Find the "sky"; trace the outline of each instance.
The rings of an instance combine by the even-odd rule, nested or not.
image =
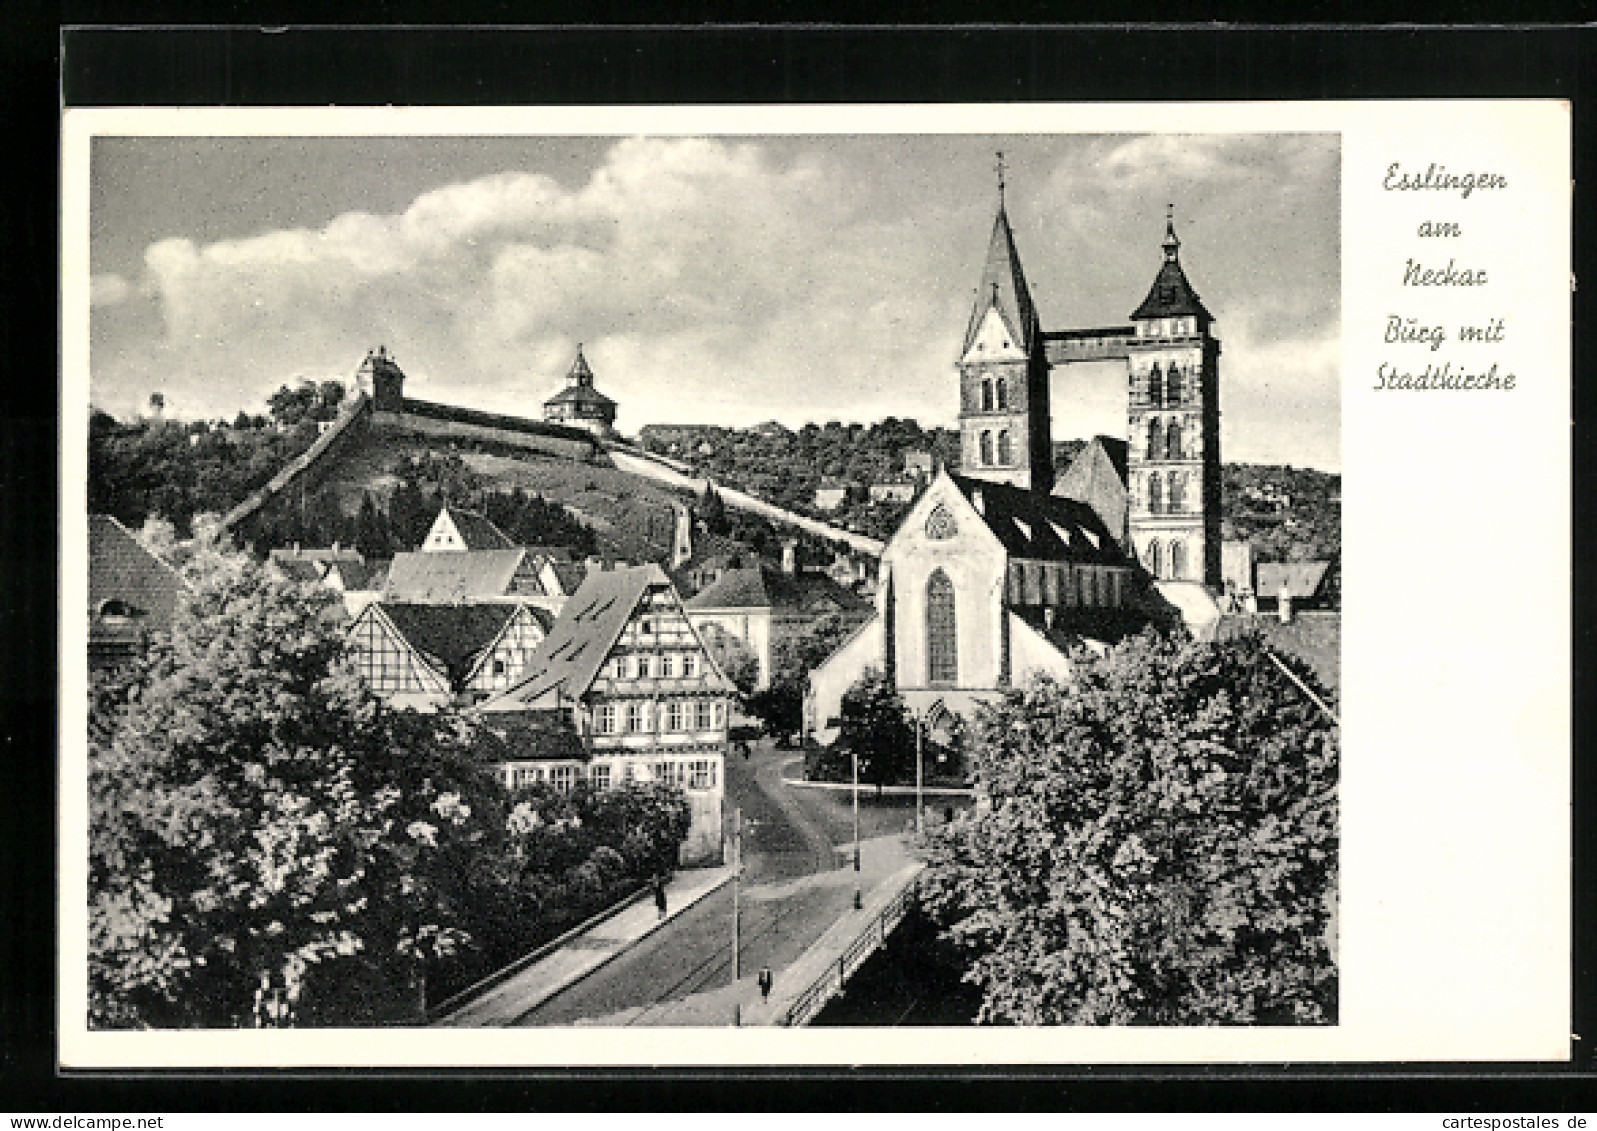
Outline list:
[[[91,402],[123,418],[161,392],[169,416],[216,418],[257,410],[285,382],[352,378],[366,351],[384,344],[407,375],[407,396],[538,418],[581,345],[602,390],[619,402],[618,429],[630,435],[649,423],[870,422],[892,415],[944,426],[957,422],[956,362],[997,206],[995,151],[1004,151],[1007,208],[1026,275],[1045,330],[1124,325],[1157,274],[1167,207],[1173,204],[1183,267],[1215,320],[1221,355],[1222,454],[1226,460],[1340,469],[1340,150],[1336,134],[1151,135],[1032,135],[640,137],[95,138],[90,166]],[[1060,367],[1053,372],[1054,439],[1126,434],[1123,362]]]

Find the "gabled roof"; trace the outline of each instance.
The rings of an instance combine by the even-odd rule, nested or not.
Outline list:
[[[467,551],[500,550],[514,548],[516,544],[483,514],[453,506],[444,506],[434,526],[447,513],[464,544]]]
[[[547,630],[550,618],[542,610],[514,604],[483,604],[451,606],[382,601],[375,605],[412,647],[440,664],[453,684],[458,685],[468,676],[483,652],[496,641],[510,623],[524,608]]]
[[[692,609],[768,608],[773,610],[822,614],[833,611],[841,613],[867,613],[873,606],[826,574],[806,571],[791,574],[765,564],[754,567],[731,570],[687,602],[685,607]]]
[[[1176,316],[1197,315],[1206,321],[1212,321],[1212,316],[1202,304],[1183,271],[1178,258],[1179,241],[1175,236],[1172,222],[1167,225],[1167,234],[1163,243],[1164,259],[1153,285],[1144,301],[1130,317],[1134,320],[1150,319]]]
[[[1005,209],[1001,203],[996,217],[976,299],[961,350],[962,354],[970,350],[988,310],[996,306],[1016,345],[1030,353],[1040,332],[1040,324],[1026,282]]]
[[[269,561],[269,566],[290,581],[301,583],[316,583],[321,581],[330,567],[326,562],[293,557]]]
[[[1255,590],[1258,597],[1269,598],[1289,597],[1295,599],[1305,599],[1315,596],[1323,583],[1330,565],[1329,561],[1301,561],[1280,563],[1257,563]]]
[[[1123,537],[1127,516],[1127,441],[1099,435],[1093,438],[1057,480],[1052,490],[1054,496],[1072,499],[1088,504],[1118,538]]]
[[[575,701],[587,693],[620,635],[646,594],[652,589],[670,589],[670,580],[659,566],[653,564],[612,570],[597,570],[589,574],[575,594],[569,598],[542,644],[529,662],[528,673],[514,685],[482,705],[484,711],[524,710],[528,707],[548,705],[546,700]]]
[[[512,581],[527,552],[524,548],[493,550],[442,552],[404,552],[396,554],[390,566],[384,592],[386,598],[400,601],[442,603],[457,602],[477,598],[505,596],[509,593]]]
[[[191,588],[178,572],[148,549],[113,516],[91,515],[89,519],[88,557],[89,583],[89,605],[91,616],[107,601],[117,600],[147,617],[146,627],[163,631],[171,629],[181,597]]]
[[[391,562],[384,560],[374,560],[362,563],[350,562],[335,562],[330,565],[326,576],[337,574],[344,589],[348,591],[368,591],[382,588],[386,581]]]
[[[1112,565],[1128,565],[1115,536],[1089,504],[1077,500],[1030,491],[1008,484],[970,478],[943,472],[977,512],[1011,557]]]
[[[571,385],[559,391],[544,401],[545,405],[565,403],[581,403],[613,408],[616,402],[590,385]]]

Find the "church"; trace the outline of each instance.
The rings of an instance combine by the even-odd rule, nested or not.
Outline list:
[[[1154,284],[1123,326],[1044,330],[1027,283],[1007,213],[1000,175],[999,202],[975,301],[955,366],[959,381],[961,470],[940,469],[881,553],[876,612],[811,674],[804,727],[821,743],[834,739],[843,694],[870,667],[887,676],[914,715],[938,730],[1038,671],[1068,680],[1072,645],[1099,647],[1159,615],[1180,614],[1193,628],[1218,618],[1221,565],[1218,344],[1213,319],[1182,269],[1173,218],[1168,218]],[[1107,360],[1126,362],[1127,438],[1096,437],[1055,481],[1051,430],[1050,375],[1058,367]]]

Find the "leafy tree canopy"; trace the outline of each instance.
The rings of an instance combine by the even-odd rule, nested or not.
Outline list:
[[[1281,674],[1256,638],[1203,646],[1149,633],[1129,639],[1104,660],[1079,662],[1071,687],[1040,679],[976,715],[973,746],[977,812],[931,836],[926,904],[964,956],[965,978],[983,991],[980,1022],[1020,1024],[1286,1024],[1336,1021],[1335,929],[1338,741],[1333,725]]]

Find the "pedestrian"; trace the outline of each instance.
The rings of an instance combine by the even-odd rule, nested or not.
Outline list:
[[[654,897],[659,919],[664,920],[667,914],[667,898],[665,884],[663,877],[657,875],[654,880]]]
[[[746,741],[740,741],[739,745],[739,749],[742,756],[746,761],[750,759],[751,755],[750,744]]]
[[[773,983],[773,975],[770,967],[766,966],[760,970],[758,977],[758,983],[762,996],[762,1002],[768,1002],[769,996]]]

